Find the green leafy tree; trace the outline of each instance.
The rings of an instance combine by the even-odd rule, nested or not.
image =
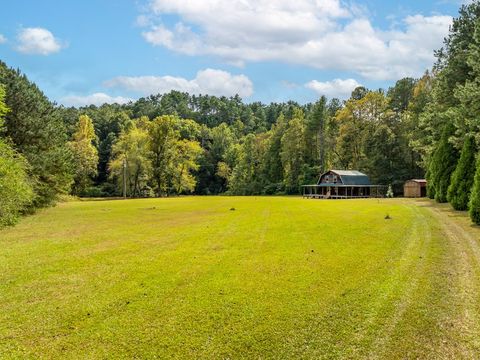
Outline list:
[[[260,193],[262,190],[262,185],[259,178],[260,170],[260,160],[262,157],[262,139],[252,134],[248,134],[243,140],[242,144],[235,147],[236,157],[236,164],[229,179],[229,193],[236,195],[251,195]]]
[[[238,141],[231,126],[225,123],[221,123],[221,124],[211,129],[208,129],[208,134],[206,134],[206,138],[203,142],[203,147],[205,151],[203,151],[199,160],[200,167],[198,171],[198,180],[197,189],[200,188],[204,189],[199,193],[212,194],[217,194],[227,189],[227,179],[218,174],[218,167],[221,162],[225,163],[233,168],[235,164],[227,162],[226,155],[231,146]]]
[[[81,195],[91,183],[93,177],[97,175],[98,156],[98,152],[93,143],[96,139],[94,127],[91,119],[86,115],[80,115],[75,133],[73,135],[73,139],[68,144],[74,158],[74,176],[73,193],[77,195]]]
[[[451,182],[448,188],[447,199],[455,210],[467,210],[468,208],[469,199],[473,184],[475,173],[475,167],[471,165],[475,163],[476,147],[474,138],[469,136],[465,140],[460,157],[460,158],[451,178]]]
[[[198,159],[202,152],[202,149],[198,142],[184,139],[182,140],[178,140],[175,146],[175,153],[173,177],[173,186],[177,194],[185,193],[186,192],[190,193],[194,191],[196,184],[196,180],[192,173],[192,172],[199,169]]]
[[[0,227],[14,224],[17,220],[20,214],[25,211],[31,203],[34,197],[34,193],[30,182],[27,175],[28,165],[26,161],[21,155],[16,152],[1,139],[0,140]]]
[[[4,117],[8,112],[9,110],[5,103],[5,97],[6,95],[4,86],[0,85],[0,131],[3,130],[4,124]]]
[[[336,151],[340,167],[344,168],[359,169],[363,167],[368,160],[366,152],[367,141],[379,126],[383,126],[383,130],[387,132],[391,131],[390,120],[393,116],[393,112],[388,106],[388,100],[382,92],[372,92],[362,93],[361,98],[358,94],[347,101],[344,108],[337,112],[336,119],[339,125],[339,133],[337,141]],[[385,149],[378,149],[379,154]]]
[[[11,225],[15,223],[20,215],[30,204],[33,199],[34,195],[31,182],[28,179],[27,171],[28,165],[25,159],[8,145],[1,137],[0,139],[0,228],[7,225]],[[5,94],[4,86],[0,86],[0,131],[3,125],[3,117],[7,114],[8,109],[4,102]]]
[[[132,197],[149,196],[148,183],[151,177],[151,163],[149,151],[149,135],[146,128],[140,127],[133,123],[128,129],[123,132],[115,143],[112,148],[112,158],[109,164],[110,176],[116,180],[118,188],[122,189],[124,178],[124,169],[126,174],[127,193],[126,195]]]
[[[232,170],[228,164],[224,162],[219,162],[217,168],[217,176],[225,180],[225,183],[228,189],[228,182],[231,176]]]
[[[178,123],[180,119],[176,116],[170,116],[164,115],[156,118],[151,122],[148,130],[149,136],[149,151],[152,168],[152,179],[154,190],[157,196],[164,196],[169,194],[172,183],[172,175],[174,167],[176,144],[179,138]]]

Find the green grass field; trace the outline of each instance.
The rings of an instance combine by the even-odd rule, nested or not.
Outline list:
[[[184,198],[68,202],[26,218],[18,226],[0,231],[0,358],[142,358],[386,358],[480,358],[480,264],[479,229],[470,226],[466,216],[424,200],[358,200],[336,201],[306,200],[295,197],[182,197]]]

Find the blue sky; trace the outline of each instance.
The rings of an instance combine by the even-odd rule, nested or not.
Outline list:
[[[321,94],[345,98],[354,87],[360,84],[373,89],[391,86],[396,79],[406,76],[420,76],[433,62],[433,50],[440,47],[452,18],[457,15],[461,1],[422,0],[396,2],[375,0],[351,1],[327,0],[197,0],[85,0],[81,1],[45,0],[16,0],[2,3],[2,21],[0,25],[0,59],[12,67],[19,68],[44,91],[51,100],[68,105],[109,102],[123,102],[153,93],[177,90],[228,96],[238,93],[247,101],[283,101],[291,99],[303,103],[316,100]]]

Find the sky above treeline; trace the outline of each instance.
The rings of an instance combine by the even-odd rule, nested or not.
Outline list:
[[[434,50],[441,47],[453,18],[457,16],[462,0],[409,0],[396,2],[380,0],[275,0],[89,0],[75,1],[53,0],[16,0],[2,2],[2,20],[0,24],[0,59],[12,67],[19,68],[44,91],[50,99],[60,104],[77,106],[117,102],[124,103],[147,95],[177,90],[197,94],[232,96],[237,93],[246,101],[276,102],[294,100],[303,103],[314,101],[320,96],[346,98],[358,84],[371,89],[387,88],[401,77],[420,77],[434,62]]]

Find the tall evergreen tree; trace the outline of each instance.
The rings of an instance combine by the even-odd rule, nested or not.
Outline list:
[[[306,161],[310,166],[314,166],[318,168],[320,173],[324,172],[326,169],[326,163],[327,143],[326,139],[327,123],[328,117],[327,100],[325,96],[322,96],[313,106],[307,120],[307,126],[306,130],[308,134],[306,137],[307,146]]]
[[[268,133],[268,137],[265,155],[263,160],[264,164],[264,173],[265,181],[269,184],[278,184],[282,182],[283,178],[283,168],[281,158],[282,138],[286,130],[287,122],[282,112],[276,120],[276,122]]]
[[[475,167],[471,165],[475,163],[476,146],[474,138],[470,136],[465,139],[465,140],[459,160],[455,170],[452,175],[450,186],[448,187],[447,200],[455,210],[467,210],[469,199],[473,184],[475,173]]]
[[[434,190],[434,196],[436,201],[442,203],[447,202],[447,192],[450,184],[451,176],[456,167],[458,159],[458,152],[457,150],[450,141],[450,137],[454,134],[455,128],[452,123],[447,123],[443,131],[442,136],[432,157],[429,167],[428,176],[429,174],[428,183],[428,187],[434,187],[430,191]]]
[[[58,110],[36,86],[17,70],[9,69],[4,63],[0,61],[0,83],[5,85],[6,91],[5,103],[10,109],[5,118],[4,134],[12,141],[14,149],[23,155],[30,165],[28,171],[34,185],[35,197],[33,205],[37,207],[50,205],[55,201],[58,194],[68,192],[73,181],[72,165],[72,155],[66,145],[67,141],[66,129]]]
[[[292,193],[298,193],[302,180],[302,172],[305,159],[305,123],[303,111],[297,109],[294,113],[294,117],[290,121],[286,130],[281,140],[281,160],[283,165],[284,175],[284,181],[287,192]]]
[[[474,180],[474,183],[470,197],[469,206],[469,213],[470,217],[475,224],[480,225],[480,156],[477,156],[476,169]]]
[[[480,18],[476,20],[474,35],[472,41],[469,45],[466,61],[471,70],[468,74],[472,77],[466,80],[465,84],[457,86],[455,93],[455,97],[460,101],[460,105],[455,108],[455,114],[459,114],[456,118],[456,125],[459,129],[461,134],[465,134],[476,136],[476,140],[480,142],[480,124],[478,120],[480,116],[480,105],[478,100],[480,95]]]

